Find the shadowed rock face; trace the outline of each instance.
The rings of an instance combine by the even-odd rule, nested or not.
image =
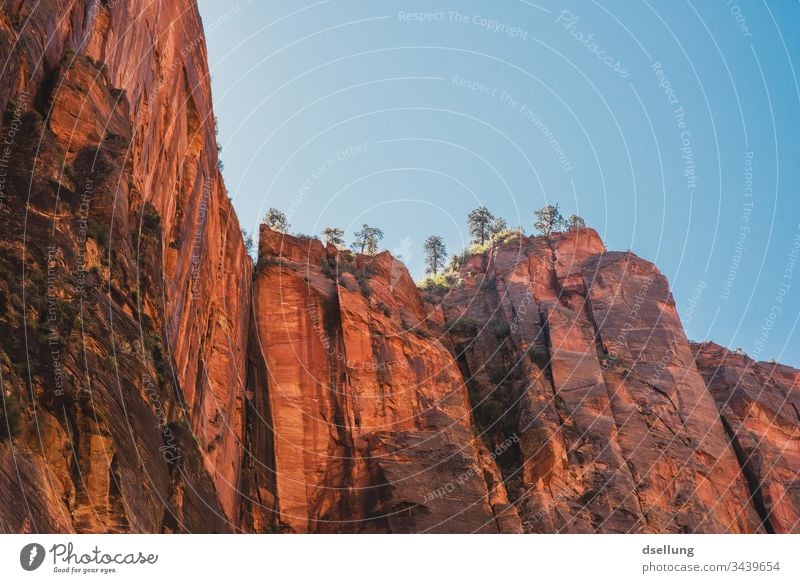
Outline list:
[[[666,281],[653,265],[631,254],[607,252],[595,230],[579,229],[547,238],[514,236],[464,260],[458,283],[446,292],[420,292],[401,263],[385,252],[372,257],[325,248],[319,241],[261,230],[258,266],[253,268],[217,166],[216,144],[202,25],[193,2],[8,2],[0,7],[0,104],[2,132],[0,202],[0,532],[798,532],[799,371],[754,361],[711,344],[688,345]]]

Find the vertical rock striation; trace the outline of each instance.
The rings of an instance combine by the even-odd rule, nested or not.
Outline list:
[[[547,238],[512,236],[484,253],[468,257],[461,270],[461,283],[442,298],[430,298],[446,318],[440,332],[450,338],[451,349],[461,364],[484,435],[491,443],[512,434],[520,436],[519,450],[504,460],[503,468],[512,501],[518,508],[527,532],[701,532],[756,531],[760,528],[733,451],[711,397],[697,371],[666,281],[654,266],[629,253],[608,253],[594,230],[578,229]]]
[[[452,357],[427,329],[424,304],[405,267],[386,252],[373,257],[325,248],[318,240],[293,237],[262,228],[259,261],[254,284],[254,325],[257,354],[266,373],[265,386],[252,387],[255,392],[267,390],[270,414],[257,417],[273,424],[276,509],[285,528],[295,532],[500,532],[519,530],[519,523],[488,451],[472,436],[468,403],[462,377]]]
[[[0,8],[0,58],[4,64],[0,93],[5,132],[14,131],[1,212],[4,316],[4,337],[12,339],[1,364],[6,399],[14,405],[18,440],[0,444],[0,489],[18,503],[19,515],[5,520],[10,530],[100,531],[223,530],[237,515],[244,412],[251,269],[236,218],[219,175],[206,55],[200,19],[194,2],[26,2],[9,0]],[[192,518],[185,518],[178,508],[192,504]]]
[[[202,25],[194,2],[8,1],[0,3],[0,109],[3,113],[0,174],[0,532],[62,532],[797,532],[799,519],[798,370],[754,361],[711,344],[689,346],[666,281],[653,265],[629,253],[607,252],[595,230],[583,228],[545,238],[508,234],[484,251],[465,256],[454,286],[422,292],[391,254],[353,255],[310,239],[261,230],[258,266],[254,270],[220,174]]]
[[[693,344],[698,368],[718,406],[723,424],[730,438],[742,468],[753,504],[766,531],[780,533],[800,533],[800,411],[800,371],[776,363],[756,362],[744,354],[731,351],[713,343]]]

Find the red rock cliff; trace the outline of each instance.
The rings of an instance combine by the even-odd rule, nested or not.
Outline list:
[[[698,367],[718,406],[723,424],[730,438],[750,490],[752,502],[768,531],[777,533],[798,532],[800,528],[800,485],[798,471],[800,462],[800,371],[776,363],[756,362],[744,354],[731,351],[713,343],[694,344]]]
[[[423,302],[405,267],[385,252],[373,257],[323,247],[319,240],[291,237],[262,227],[259,260],[254,286],[254,348],[264,374],[254,392],[267,391],[269,415],[258,415],[264,423],[271,423],[276,481],[272,494],[283,528],[296,532],[513,532],[521,529],[515,509],[509,505],[500,475],[490,453],[472,433],[470,409],[462,376],[452,356],[428,330]]]
[[[518,434],[521,446],[501,461],[508,489],[528,532],[755,532],[763,530],[713,398],[698,373],[666,281],[653,265],[629,253],[607,252],[595,231],[581,228],[547,238],[515,236],[484,253],[467,257],[461,271],[461,282],[442,298],[433,298],[431,312],[445,315],[439,331],[448,341],[468,382],[482,433],[491,443]]]
[[[0,110],[5,110],[4,131],[13,134],[2,208],[3,336],[14,340],[4,348],[3,389],[15,408],[16,444],[0,444],[0,492],[20,510],[4,520],[10,530],[120,530],[225,529],[238,520],[238,486],[243,435],[246,347],[249,325],[251,265],[219,172],[204,39],[196,5],[188,0],[165,2],[27,2],[8,0],[0,8],[0,58],[4,64],[0,93]],[[167,464],[159,451],[178,432],[187,443],[179,461]],[[188,524],[175,508],[199,497]],[[184,463],[207,484],[205,493],[186,479]]]
[[[0,154],[0,532],[797,532],[799,510],[798,370],[760,363],[710,344],[689,346],[665,279],[654,266],[630,253],[607,252],[596,232],[586,228],[542,237],[507,236],[484,252],[468,255],[450,287],[420,292],[403,265],[385,252],[372,257],[325,248],[319,241],[261,229],[259,263],[254,271],[217,166],[215,134],[202,27],[194,2],[5,1],[0,4],[0,106],[4,147]]]

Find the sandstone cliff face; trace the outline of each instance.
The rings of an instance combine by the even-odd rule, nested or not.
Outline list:
[[[547,238],[512,236],[466,259],[452,289],[421,293],[402,264],[385,252],[370,258],[324,247],[319,241],[262,230],[255,272],[219,173],[202,27],[193,2],[6,1],[0,4],[0,111],[4,111],[0,171],[0,532],[798,532],[800,513],[797,470],[800,466],[798,370],[752,361],[711,344],[689,347],[666,281],[653,265],[631,254],[608,252],[595,231],[583,228]]]
[[[756,362],[745,355],[728,350],[713,343],[694,344],[698,367],[717,403],[725,429],[729,435],[749,488],[753,505],[757,509],[766,531],[778,533],[800,532],[800,477],[798,473],[800,460],[800,371],[775,363]]]
[[[259,260],[254,286],[254,327],[258,354],[266,374],[264,386],[252,387],[255,392],[266,389],[270,414],[258,417],[273,428],[276,509],[285,528],[298,532],[500,532],[519,530],[519,522],[488,451],[471,435],[470,410],[462,377],[452,357],[429,331],[420,294],[403,265],[386,253],[371,257],[325,248],[318,240],[290,237],[262,227]]]
[[[759,532],[761,523],[749,502],[749,494],[714,403],[694,365],[666,280],[652,265],[631,254],[608,252],[592,229],[579,229],[545,238],[516,237],[466,260],[461,272],[463,283],[435,302],[432,311],[442,310],[446,319],[441,328],[466,377],[485,437],[492,442],[517,434],[521,446],[502,462],[509,493],[528,532]]]
[[[0,57],[5,64],[0,85],[0,110],[5,111],[4,134],[10,142],[0,218],[2,222],[2,297],[4,353],[1,365],[4,394],[12,410],[17,440],[0,442],[0,493],[16,511],[4,516],[5,528],[15,531],[224,530],[239,512],[237,490],[244,433],[244,408],[251,269],[238,225],[219,175],[202,27],[194,2],[26,2],[4,1],[0,10]]]

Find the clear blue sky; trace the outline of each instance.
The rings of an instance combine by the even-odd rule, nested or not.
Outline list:
[[[466,213],[481,204],[530,232],[535,208],[558,201],[565,214],[576,212],[600,232],[610,250],[630,250],[655,263],[669,278],[690,339],[740,346],[760,359],[800,365],[800,265],[793,266],[800,234],[800,4],[796,1],[665,1],[556,2],[442,0],[438,1],[288,0],[222,2],[199,0],[208,43],[225,178],[243,225],[252,232],[270,205],[288,212],[293,231],[317,235],[326,225],[340,226],[350,235],[365,222],[384,228],[384,247],[402,254],[416,277],[423,273],[422,243],[429,234],[442,234],[451,253],[467,244]]]

